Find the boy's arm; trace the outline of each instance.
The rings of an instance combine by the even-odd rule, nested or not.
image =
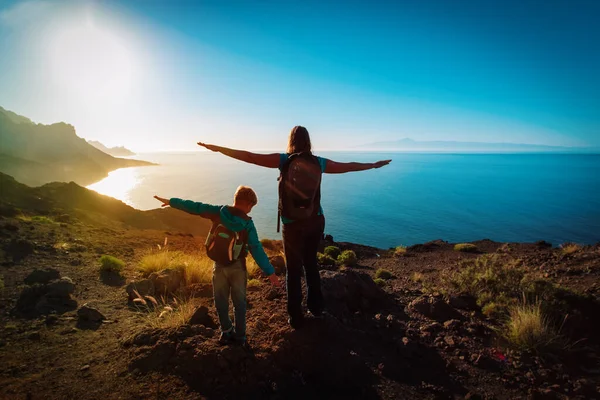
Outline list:
[[[177,198],[171,198],[169,201],[169,205],[174,208],[187,212],[191,214],[220,214],[220,206],[191,201],[192,200],[185,200]]]
[[[272,275],[275,271],[273,266],[272,266],[266,253],[265,252],[263,247],[258,238],[257,232],[255,227],[252,222],[248,234],[248,244],[249,250],[252,256],[262,271],[268,276]]]

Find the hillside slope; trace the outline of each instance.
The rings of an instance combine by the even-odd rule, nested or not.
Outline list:
[[[0,149],[0,171],[15,177],[18,181],[31,185],[38,185],[54,181],[73,181],[82,185],[86,185],[103,178],[112,170],[125,167],[150,165],[152,164],[144,161],[116,158],[97,149],[78,136],[73,126],[62,122],[50,125],[36,124],[26,118],[9,111],[0,108],[0,141],[2,145]]]

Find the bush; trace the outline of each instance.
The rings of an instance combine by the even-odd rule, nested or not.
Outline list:
[[[397,246],[394,250],[394,255],[397,256],[403,256],[407,254],[407,249],[405,246],[399,245],[401,246]]]
[[[248,276],[250,279],[260,277],[262,272],[260,268],[253,259],[247,259],[246,267]]]
[[[578,245],[573,243],[566,243],[562,245],[561,246],[562,254],[565,255],[570,255],[575,253],[581,250],[581,246]]]
[[[419,272],[414,272],[411,277],[411,280],[416,283],[422,282],[424,278],[423,274]]]
[[[356,266],[358,261],[357,257],[354,251],[350,250],[345,250],[339,255],[337,259],[337,263],[340,265],[351,267]]]
[[[387,283],[386,280],[379,278],[375,278],[377,279],[374,279],[375,285],[376,283],[379,287],[383,287],[386,286]]]
[[[510,308],[509,313],[509,318],[506,325],[506,336],[508,340],[518,347],[530,350],[537,350],[550,345],[559,340],[560,337],[550,324],[548,319],[543,313],[539,302],[535,304],[521,304]]]
[[[454,248],[455,251],[466,252],[474,253],[478,251],[478,249],[476,245],[469,243],[461,243],[455,245]]]
[[[332,246],[327,246],[324,250],[324,254],[330,257],[335,260],[340,256],[341,252],[342,251],[338,248],[340,247]]]
[[[321,253],[317,253],[317,260],[320,265],[325,266],[333,266],[336,264],[336,260],[330,256],[331,255]]]
[[[31,220],[34,221],[44,224],[56,224],[56,222],[52,219],[50,217],[44,216],[35,216],[31,217]]]
[[[381,279],[388,280],[393,278],[393,274],[388,270],[380,268],[375,273],[375,277]]]
[[[247,287],[251,288],[254,287],[260,287],[262,284],[262,282],[258,279],[253,278],[253,279],[248,280]]]
[[[120,273],[123,268],[124,268],[125,264],[123,261],[115,257],[108,255],[102,255],[99,260],[101,265],[100,270],[102,272],[111,272]]]
[[[138,267],[143,276],[149,276],[151,273],[160,271],[167,268],[176,269],[182,272],[184,278],[185,284],[202,283],[210,283],[212,278],[213,261],[203,254],[188,254],[178,251],[159,250],[147,253],[141,260]]]

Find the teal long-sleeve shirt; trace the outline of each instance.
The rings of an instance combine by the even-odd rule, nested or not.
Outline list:
[[[248,250],[261,270],[268,276],[275,272],[263,247],[259,240],[255,226],[251,218],[244,214],[240,211],[229,206],[214,205],[176,198],[170,198],[170,206],[177,209],[209,219],[218,216],[222,224],[229,229],[236,232],[247,230],[248,234]]]

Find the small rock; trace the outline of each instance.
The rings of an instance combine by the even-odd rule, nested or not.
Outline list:
[[[269,329],[268,325],[260,319],[255,322],[255,329],[261,332],[265,331]]]
[[[420,328],[421,332],[429,332],[431,333],[440,331],[442,329],[442,325],[441,324],[437,322],[434,322],[423,326]]]
[[[106,319],[104,315],[99,311],[95,308],[88,306],[86,303],[77,310],[77,314],[80,320],[82,320],[94,322],[98,322]]]
[[[451,336],[445,336],[444,339],[445,343],[449,346],[454,347],[455,345],[455,341],[453,337]]]
[[[26,337],[30,340],[37,341],[41,339],[40,333],[36,331],[34,332],[32,332]]]
[[[86,371],[90,369],[90,365],[86,365],[88,364],[85,365],[80,368],[80,371]]]
[[[454,319],[446,321],[444,324],[443,323],[445,329],[450,330],[454,330],[460,327],[461,322],[458,320]]]
[[[265,297],[267,300],[271,301],[281,297],[281,293],[279,293],[276,289],[272,288],[270,288],[267,293]]]
[[[51,314],[46,317],[45,322],[48,325],[53,325],[57,323],[58,323],[59,318],[56,315],[52,314]]]
[[[439,322],[443,322],[452,319],[459,319],[463,317],[451,306],[442,299],[428,296],[421,296],[414,300],[406,307],[408,312],[413,313],[417,313],[429,318],[433,319]]]
[[[37,283],[42,284],[46,284],[52,281],[60,278],[60,274],[58,270],[49,268],[44,270],[36,269],[33,271],[24,279],[24,283],[28,285],[32,285]]]

